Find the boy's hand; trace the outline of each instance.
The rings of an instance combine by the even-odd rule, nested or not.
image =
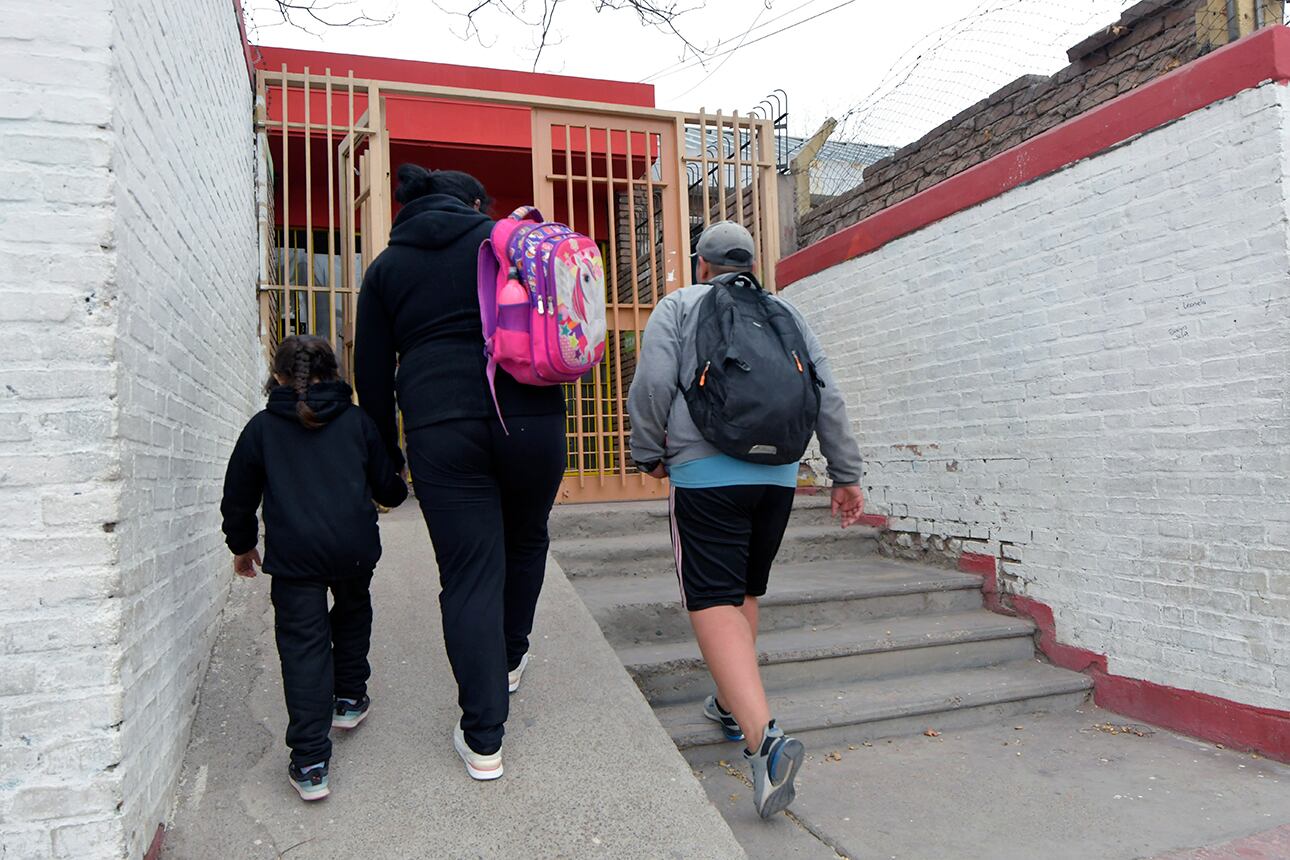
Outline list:
[[[834,517],[841,515],[841,527],[845,528],[857,524],[863,514],[864,504],[863,492],[859,485],[836,487],[832,488],[832,501],[831,510]]]
[[[257,549],[253,549],[246,553],[235,555],[233,562],[233,568],[235,573],[239,576],[250,578],[257,576],[257,566],[262,566],[262,561]]]
[[[666,468],[661,462],[651,471],[647,473],[649,477],[659,480],[667,479],[668,475]]]

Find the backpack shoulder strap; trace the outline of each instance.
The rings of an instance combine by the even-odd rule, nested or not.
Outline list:
[[[734,301],[721,284],[712,284],[709,292],[700,299],[693,312],[699,316],[694,336],[694,346],[702,364],[708,360],[721,364],[734,352],[731,336],[736,309]]]
[[[786,304],[769,293],[764,293],[764,300],[767,310],[767,316],[768,320],[783,340],[792,348],[806,350],[806,337],[796,317]]]
[[[484,337],[486,344],[495,332],[497,320],[497,283],[500,272],[500,265],[491,239],[485,239],[480,245],[477,258],[477,291]]]
[[[491,239],[485,239],[478,250],[477,275],[477,291],[484,342],[484,353],[487,359],[486,375],[493,402],[504,431],[509,434],[502,416],[496,390],[497,361],[492,349],[492,340],[497,328],[498,316],[497,291],[501,268]]]

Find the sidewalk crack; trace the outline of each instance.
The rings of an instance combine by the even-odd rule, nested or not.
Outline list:
[[[784,810],[783,815],[791,821],[794,825],[832,851],[838,860],[852,860],[852,858],[831,841],[825,834],[810,825],[803,816],[798,815],[791,810]],[[753,784],[750,778],[739,768],[727,761],[723,760],[717,763],[726,773],[739,781],[749,790],[753,790]]]

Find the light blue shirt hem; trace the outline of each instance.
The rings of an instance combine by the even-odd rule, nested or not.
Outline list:
[[[728,486],[764,485],[796,488],[800,464],[794,463],[777,466],[770,466],[747,462],[723,454],[719,454],[675,465],[669,468],[669,478],[673,486],[689,489],[704,489]]]

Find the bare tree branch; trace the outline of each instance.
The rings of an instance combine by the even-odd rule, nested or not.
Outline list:
[[[567,0],[540,0],[541,11],[530,11],[530,5],[536,5],[536,0],[434,0],[434,5],[441,11],[463,19],[464,25],[461,37],[485,45],[480,20],[487,14],[492,13],[509,17],[536,31],[533,66],[535,72],[545,48],[554,44],[552,26],[557,11]],[[678,19],[687,13],[703,7],[703,0],[693,0],[688,4],[672,0],[590,0],[596,13],[629,11],[635,13],[642,24],[669,33],[681,42],[683,59],[691,56],[703,60],[710,51],[697,45],[685,35],[678,24]]]
[[[372,27],[391,23],[393,15],[380,16],[368,14],[358,0],[273,0],[265,6],[267,11],[279,19],[263,26],[267,27],[289,25],[314,35],[319,35],[314,28]]]
[[[560,0],[543,0],[544,6],[542,22],[537,51],[534,58],[533,69],[536,73],[542,52],[548,41],[555,13],[560,4]]]
[[[669,31],[674,36],[679,39],[686,50],[701,58],[707,56],[708,50],[700,48],[690,41],[677,27],[677,19],[688,12],[695,11],[703,7],[703,3],[687,6],[674,2],[664,4],[645,0],[596,0],[597,12],[607,8],[614,10],[629,9],[635,11],[644,24]]]

